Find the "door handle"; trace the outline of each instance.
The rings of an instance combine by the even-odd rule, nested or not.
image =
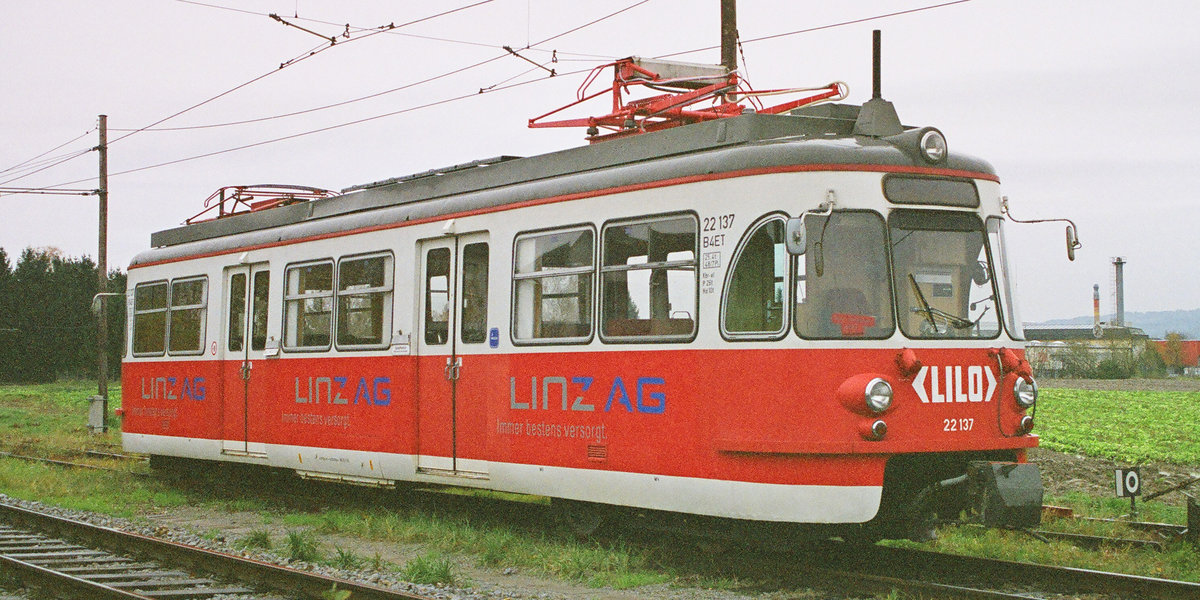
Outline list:
[[[240,370],[241,377],[244,381],[248,381],[250,379],[252,367],[252,363],[248,362],[244,362]]]
[[[461,357],[447,357],[446,361],[445,372],[447,380],[453,381],[458,380],[462,364],[462,360]]]

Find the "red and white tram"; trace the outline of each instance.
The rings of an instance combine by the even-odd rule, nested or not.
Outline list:
[[[876,98],[863,107],[835,104],[801,107],[783,114],[730,114],[531,158],[501,157],[351,188],[327,197],[309,190],[267,190],[274,199],[246,210],[160,232],[129,267],[128,347],[123,366],[123,439],[129,452],[287,468],[305,477],[387,485],[409,482],[483,488],[602,505],[751,521],[821,525],[903,524],[936,510],[958,513],[969,497],[981,497],[992,522],[1036,523],[1042,494],[1036,466],[1025,463],[1037,390],[1026,360],[1005,251],[1000,180],[987,162],[949,151],[937,129],[901,127],[887,103]],[[231,198],[244,201],[256,191],[238,188]]]

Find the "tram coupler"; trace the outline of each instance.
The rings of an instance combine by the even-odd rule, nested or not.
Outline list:
[[[1042,510],[1043,490],[1040,472],[1036,464],[1026,463],[973,461],[968,464],[968,496],[975,513],[980,517],[983,525],[990,527],[1032,528],[1039,524]]]

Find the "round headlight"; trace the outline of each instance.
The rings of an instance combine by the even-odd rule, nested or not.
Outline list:
[[[943,134],[936,129],[930,128],[921,135],[919,142],[919,146],[922,156],[928,161],[934,163],[940,162],[945,159],[948,154],[948,148],[946,140]]]
[[[864,397],[867,407],[872,411],[876,413],[881,413],[887,410],[890,406],[893,396],[893,390],[889,383],[881,378],[874,378],[866,385]]]
[[[1014,398],[1017,404],[1023,409],[1027,409],[1033,406],[1037,400],[1038,392],[1038,388],[1036,383],[1033,379],[1024,377],[1018,377],[1014,385],[1013,392]]]

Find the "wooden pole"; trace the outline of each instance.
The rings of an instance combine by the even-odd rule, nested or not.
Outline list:
[[[97,345],[98,394],[103,397],[102,432],[107,432],[108,399],[107,322],[106,297],[108,277],[107,272],[107,214],[108,210],[107,153],[107,115],[99,115],[99,144],[97,148],[99,156],[99,176],[98,201],[99,209],[98,256],[97,260],[99,304]]]
[[[721,0],[720,10],[721,20],[721,63],[729,73],[737,69],[737,35],[736,12],[736,0]]]

